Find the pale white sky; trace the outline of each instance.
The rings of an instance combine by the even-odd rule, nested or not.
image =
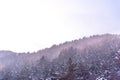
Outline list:
[[[84,36],[87,36],[95,34],[112,33],[120,33],[120,10],[120,1],[118,0],[0,0],[0,50],[11,50],[17,52],[25,52],[29,51],[31,52],[36,51],[43,48],[52,46],[54,44],[58,44],[62,42],[78,39]]]

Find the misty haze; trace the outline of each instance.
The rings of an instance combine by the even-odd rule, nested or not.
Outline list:
[[[43,49],[33,53],[17,53],[10,51],[0,51],[0,80],[119,80],[120,78],[120,35],[105,34],[103,35],[94,35],[89,37],[85,37],[81,39],[71,41],[59,44],[60,45],[53,45],[52,47]]]
[[[120,0],[0,0],[0,80],[120,80]]]

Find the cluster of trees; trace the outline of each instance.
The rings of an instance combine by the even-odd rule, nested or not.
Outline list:
[[[38,59],[37,64],[27,65],[29,64],[24,65],[19,71],[17,70],[9,70],[3,71],[4,73],[0,80],[102,80],[100,79],[109,80],[113,80],[113,77],[116,80],[117,80],[116,75],[120,75],[119,69],[120,71],[119,53],[117,52],[112,52],[107,54],[105,53],[103,54],[103,53],[99,51],[99,54],[98,53],[96,49],[91,51],[91,48],[90,51],[85,51],[84,54],[78,55],[80,54],[78,50],[72,47],[68,48],[70,49],[65,49],[62,51],[61,52],[58,58],[54,59],[53,61],[49,61],[49,59],[47,59],[44,55],[39,61]],[[89,52],[89,54],[85,53],[85,52]],[[100,53],[103,55],[99,55]],[[88,55],[91,54],[90,56]],[[85,55],[87,56],[84,56]]]
[[[100,36],[96,36],[94,40],[92,41],[93,38],[92,36],[90,39],[94,44],[94,46],[90,45],[89,38],[81,40],[74,41],[71,43],[66,43],[67,47],[64,47],[61,52],[61,46],[59,52],[59,46],[58,46],[58,50],[56,50],[57,47],[55,46],[54,46],[50,49],[46,49],[46,51],[42,52],[41,50],[42,56],[41,58],[41,53],[37,58],[33,64],[27,64],[27,61],[23,66],[22,63],[18,61],[20,60],[16,61],[20,64],[21,63],[20,69],[14,69],[14,65],[12,69],[6,69],[0,72],[0,80],[120,80],[120,40],[115,37],[114,39],[112,36],[108,37],[104,36],[102,37],[106,37],[103,39],[102,38],[98,39]],[[50,57],[54,57],[55,53],[60,52],[59,56],[55,57],[55,59]],[[101,41],[101,43],[97,44],[96,45],[93,41],[99,41],[97,42]],[[19,59],[22,58],[23,60],[23,57],[22,55]],[[80,48],[80,43],[83,46],[81,47]],[[37,53],[34,53],[34,55],[38,55]],[[73,46],[71,48],[70,46],[71,44]],[[49,54],[47,54],[43,52],[47,52]],[[69,46],[68,45],[69,44],[70,44]],[[28,55],[30,55],[29,53]],[[19,66],[18,64],[17,66]],[[102,43],[103,42],[105,43]]]

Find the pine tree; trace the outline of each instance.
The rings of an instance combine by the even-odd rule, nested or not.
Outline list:
[[[76,64],[74,64],[71,58],[69,58],[67,66],[67,70],[66,75],[65,75],[59,80],[74,80],[74,79],[75,73],[74,75]]]

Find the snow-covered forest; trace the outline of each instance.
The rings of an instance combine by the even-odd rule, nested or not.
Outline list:
[[[9,51],[1,51],[0,54],[0,80],[120,80],[120,36],[118,35],[104,34],[106,35],[96,35],[88,37],[84,37],[83,39],[76,40],[70,41],[72,42],[67,42],[57,45],[53,45],[52,47],[37,51],[38,52],[28,53],[16,53]]]

